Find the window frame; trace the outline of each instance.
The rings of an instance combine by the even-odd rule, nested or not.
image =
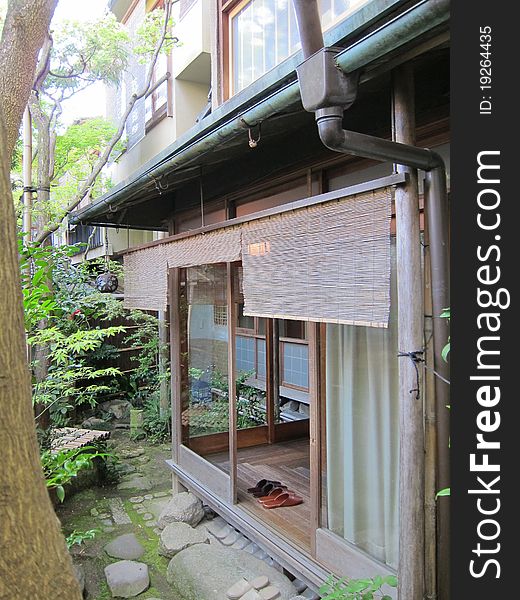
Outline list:
[[[154,66],[150,88],[145,96],[145,116],[146,114],[146,103],[151,96],[152,108],[150,119],[145,119],[145,135],[166,117],[173,117],[173,84],[171,74],[173,66],[171,52],[165,55],[166,59],[166,72],[159,77],[157,71],[159,56]],[[157,90],[166,83],[166,102],[157,107],[158,94]],[[156,0],[151,6],[146,9],[147,13],[157,9],[164,9],[164,0]]]
[[[221,41],[221,56],[219,65],[221,74],[222,96],[224,102],[243,90],[234,91],[233,83],[233,56],[231,23],[235,15],[254,0],[218,0],[219,6],[219,37]],[[347,10],[336,16],[333,20],[323,31],[327,31],[352,14],[358,10],[363,4],[353,10]],[[276,65],[291,57],[295,53],[291,53]]]

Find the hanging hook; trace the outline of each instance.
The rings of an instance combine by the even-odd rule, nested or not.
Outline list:
[[[248,133],[249,141],[248,139],[249,147],[253,149],[256,148],[261,138],[261,123],[259,123],[258,126],[258,136],[256,140],[253,138],[252,133],[252,128],[248,128]]]

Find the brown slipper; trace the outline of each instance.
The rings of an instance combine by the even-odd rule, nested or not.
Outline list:
[[[257,498],[260,503],[268,502],[272,501],[281,494],[284,493],[289,492],[285,486],[283,487],[277,487],[272,490],[267,495]]]
[[[289,507],[298,505],[303,503],[303,498],[300,497],[293,493],[285,492],[276,497],[272,502],[267,502],[263,503],[264,508],[269,509],[277,508],[282,507]]]

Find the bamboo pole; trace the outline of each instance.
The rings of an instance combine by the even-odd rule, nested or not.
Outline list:
[[[423,292],[422,288],[420,231],[417,170],[399,165],[397,169],[408,173],[408,183],[397,188],[395,196],[396,214],[397,276],[398,298],[398,351],[406,355],[399,358],[400,441],[399,530],[399,576],[398,593],[400,600],[416,600],[424,597],[424,424],[420,373],[410,354],[423,349]],[[412,66],[408,64],[394,70],[393,96],[394,141],[415,146],[414,80]]]

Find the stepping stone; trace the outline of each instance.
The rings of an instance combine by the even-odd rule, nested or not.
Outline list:
[[[116,529],[112,526],[105,526],[107,527],[103,527],[103,532],[108,533],[112,532]]]
[[[221,540],[222,544],[226,546],[230,546],[234,544],[239,538],[241,534],[234,530],[230,533],[227,536]]]
[[[142,496],[135,496],[130,498],[129,497],[129,502],[133,503],[134,504],[142,503],[144,501],[144,497]]]
[[[154,520],[149,521],[145,522],[145,526],[148,527],[155,527],[157,526],[157,522]]]
[[[227,524],[226,525],[213,534],[217,539],[222,540],[225,538],[234,531],[235,531],[234,528]]]
[[[149,513],[145,513],[142,518],[144,519],[142,520],[148,521],[152,520],[154,518],[153,514]]]
[[[139,514],[143,514],[147,512],[147,510],[146,508],[142,506],[138,506],[136,509],[136,512]]]
[[[117,525],[131,524],[132,522],[125,510],[122,501],[119,497],[109,498],[109,504],[112,515],[113,520]]]
[[[125,450],[121,450],[120,453],[121,458],[127,458],[125,459],[135,458],[143,455],[145,451],[144,450],[143,448],[134,448],[136,449]]]
[[[292,583],[293,583],[294,586],[299,594],[306,590],[307,589],[307,585],[302,581],[297,578],[295,578]]]
[[[133,533],[130,533],[119,536],[104,547],[105,552],[110,556],[114,558],[133,560],[140,558],[144,553],[144,549]]]
[[[278,588],[274,586],[270,585],[260,590],[259,594],[261,599],[264,600],[275,600],[275,599],[280,597],[280,592]]]
[[[169,558],[171,558],[178,553],[187,548],[196,544],[206,544],[209,540],[206,532],[196,529],[185,523],[173,523],[166,526],[160,536],[160,541],[158,553]]]
[[[100,519],[108,519],[110,518],[110,514],[106,513],[102,513],[98,514],[98,516]]]
[[[249,545],[244,548],[245,551],[253,555],[259,550],[259,547],[253,542],[252,541]]]
[[[101,519],[100,521],[102,525],[107,526],[112,526],[112,521],[109,517],[108,519]]]
[[[167,525],[174,522],[183,522],[195,527],[204,517],[204,512],[202,508],[202,502],[193,494],[189,492],[181,492],[173,496],[160,515],[158,521],[159,528],[163,528]]]
[[[240,600],[246,593],[252,589],[250,583],[246,580],[242,578],[242,579],[238,581],[232,586],[228,590],[226,594],[230,600]]]
[[[259,590],[268,586],[269,582],[269,578],[265,575],[261,575],[250,581],[251,586],[257,590]]]
[[[164,497],[170,495],[169,492],[157,492],[153,494],[154,499],[155,498],[159,498]]]
[[[218,537],[219,532],[221,532],[224,528],[229,526],[225,520],[220,517],[215,518],[211,522],[207,524],[207,529],[213,536]]]
[[[250,589],[249,591],[240,598],[240,600],[262,600],[262,596],[254,589]]]
[[[150,500],[154,497],[153,494],[145,494],[144,496],[144,500]]]
[[[117,489],[120,490],[139,490],[146,491],[152,488],[152,483],[148,478],[141,475],[133,475],[128,480],[118,484]]]
[[[107,566],[104,570],[108,585],[113,597],[131,598],[136,596],[148,588],[150,582],[148,568],[146,564],[129,560],[122,560]]]
[[[243,536],[237,540],[231,547],[235,549],[241,550],[245,548],[250,542],[248,539]]]

